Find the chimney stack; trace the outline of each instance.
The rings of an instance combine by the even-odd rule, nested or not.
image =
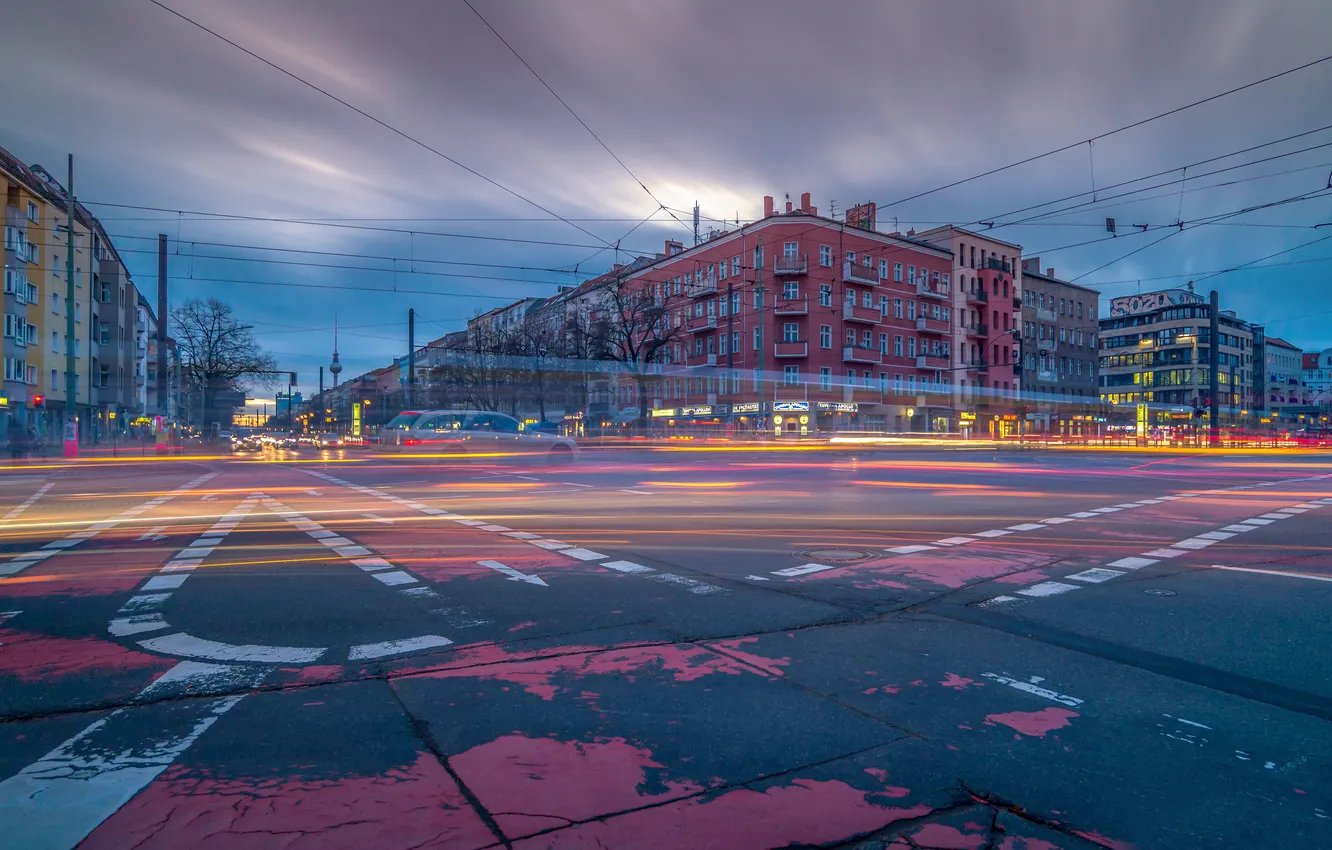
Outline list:
[[[773,196],[767,195],[764,198],[764,218],[769,217],[773,215],[774,211],[774,200]]]
[[[1051,278],[1055,277],[1055,269],[1052,267],[1046,269],[1046,276],[1051,277]]]
[[[812,213],[811,202],[811,193],[806,192],[801,194],[800,203],[800,209],[805,212]]]

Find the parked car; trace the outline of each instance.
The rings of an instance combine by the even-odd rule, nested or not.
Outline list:
[[[439,453],[502,456],[545,456],[551,463],[569,463],[577,457],[578,447],[572,439],[556,434],[528,430],[514,417],[498,412],[469,410],[404,411],[384,426],[380,433],[381,450],[405,453]]]

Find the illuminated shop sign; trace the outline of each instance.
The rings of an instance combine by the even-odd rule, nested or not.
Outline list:
[[[671,417],[677,415],[676,409],[672,408],[665,409],[653,409],[649,412],[652,417]]]
[[[759,413],[761,405],[757,402],[751,403],[736,403],[731,406],[731,411],[736,414],[753,413]]]
[[[777,412],[807,412],[809,409],[809,402],[805,401],[778,401],[772,403],[772,409]]]
[[[834,402],[816,402],[816,409],[820,411],[829,411],[855,413],[858,411],[858,403]]]

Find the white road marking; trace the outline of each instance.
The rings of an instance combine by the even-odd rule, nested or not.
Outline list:
[[[534,534],[529,532],[513,531],[504,532],[504,536],[522,540],[529,540],[540,539],[540,535]]]
[[[394,520],[373,514],[366,513],[368,514],[362,514],[363,517],[371,519],[377,523],[388,524],[394,524]]]
[[[1139,569],[1159,562],[1155,559],[1140,557],[1126,557],[1107,564],[1110,567],[1117,567],[1127,569]]]
[[[183,632],[139,641],[139,645],[152,651],[183,658],[200,658],[213,661],[232,662],[250,662],[270,664],[311,664],[324,655],[328,648],[261,645],[238,645],[202,639]]]
[[[1068,515],[1069,518],[1091,518],[1097,516],[1098,514],[1091,512],[1081,512],[1073,513]]]
[[[1056,581],[1047,581],[1016,591],[1020,595],[1032,597],[1045,597],[1057,595],[1078,589],[1078,586]]]
[[[488,524],[479,526],[477,527],[481,530],[493,532],[507,532],[512,530],[505,526],[493,524]]]
[[[588,549],[575,547],[575,548],[560,549],[560,554],[574,558],[581,561],[588,561],[604,559],[606,555]]]
[[[770,580],[766,577],[753,575],[748,575],[744,577],[749,580],[756,581],[766,581]]]
[[[1126,574],[1122,571],[1102,568],[1092,568],[1082,572],[1066,576],[1065,578],[1090,583],[1102,583],[1111,579]]]
[[[169,590],[173,590],[178,588],[183,584],[187,577],[186,575],[158,575],[149,579],[139,588],[144,591]]]
[[[1285,508],[1279,509],[1275,513],[1296,514],[1301,514],[1309,511],[1307,509],[1296,507],[1289,507]]]
[[[540,577],[524,574],[519,571],[500,562],[492,560],[484,560],[477,562],[481,565],[507,576],[508,580],[522,582],[542,586],[549,586]]]
[[[884,551],[892,552],[898,554],[911,554],[923,551],[928,551],[937,548],[930,545],[906,545],[887,549]]]
[[[54,482],[45,484],[26,500],[11,510],[0,519],[7,520],[15,519],[35,503],[48,491],[54,486]]]
[[[1083,704],[1084,700],[1066,695],[1038,686],[1036,682],[1042,681],[1041,677],[1031,677],[1031,681],[1023,681],[1009,676],[991,673],[983,673],[982,676],[1004,685],[1071,707],[1077,707]]]
[[[361,546],[354,545],[350,546],[343,546],[333,547],[333,551],[340,556],[348,559],[364,557],[373,555],[370,549]]]
[[[1100,508],[1092,509],[1092,513],[1097,514],[1106,514],[1123,510],[1119,507],[1102,507]]]
[[[1241,521],[1242,524],[1250,524],[1255,526],[1268,525],[1273,523],[1273,520],[1269,519],[1255,518],[1251,518]]]
[[[1054,517],[1040,521],[1046,525],[1056,525],[1074,521],[1068,517]]]
[[[393,565],[386,560],[376,557],[352,559],[352,563],[361,569],[368,572],[391,568]]]
[[[135,710],[121,708],[96,721],[23,770],[0,783],[0,831],[9,846],[33,850],[69,850],[84,840],[91,832],[150,783],[222,716],[244,698],[244,694],[204,700],[187,700],[174,704],[158,723],[144,726]]]
[[[1039,523],[1023,523],[1018,525],[1007,527],[1013,531],[1022,531],[1020,532],[1043,530],[1045,526]]]
[[[548,539],[537,539],[528,541],[530,544],[543,549],[552,550],[560,550],[572,548],[571,544],[568,544],[560,541]]]
[[[1242,524],[1233,524],[1231,525],[1223,526],[1221,530],[1230,532],[1241,533],[1255,530],[1257,526]]]
[[[1171,548],[1162,548],[1142,553],[1146,556],[1153,557],[1159,559],[1167,559],[1177,557],[1181,555],[1188,554],[1187,550]]]
[[[620,489],[619,492],[632,494],[643,495],[652,495],[655,493],[648,491],[644,491],[633,489]]]
[[[967,536],[956,536],[934,541],[938,544],[950,546],[964,545],[969,543],[976,542],[976,538]]]
[[[1219,565],[1212,565],[1214,569],[1270,575],[1325,582],[1332,582],[1332,576],[1323,576],[1287,571],[1270,570],[1251,568],[1235,567]]]
[[[461,519],[456,521],[460,524],[473,527],[487,524],[487,522],[483,520],[465,519]]]
[[[654,569],[646,566],[622,560],[602,562],[599,566],[624,573],[641,573],[654,572]]]
[[[397,656],[450,645],[453,643],[450,639],[436,635],[425,635],[419,637],[400,640],[354,645],[349,649],[348,661],[370,660],[392,656]]]
[[[386,573],[373,573],[373,577],[382,583],[389,586],[395,586],[405,584],[415,583],[417,579],[409,574],[399,570]]]
[[[835,566],[825,565],[814,563],[808,563],[803,565],[794,566],[774,571],[771,574],[786,577],[792,577],[820,572],[835,569]]]
[[[978,603],[978,607],[989,607],[1010,602],[1017,602],[1022,601],[1018,597],[1005,595],[1000,595],[988,600]]]
[[[1012,531],[1004,529],[996,529],[973,533],[975,537],[984,538],[995,538],[1012,534]]]
[[[114,636],[125,636],[168,628],[169,624],[163,619],[160,613],[136,615],[111,620],[107,631]]]
[[[1236,536],[1236,533],[1223,531],[1210,531],[1195,535],[1199,538],[1221,541]]]
[[[1259,515],[1259,518],[1274,520],[1280,520],[1288,518],[1290,515],[1278,513],[1266,513],[1268,514]]]
[[[1218,541],[1194,537],[1171,544],[1174,548],[1193,550],[1201,549],[1214,544]]]
[[[650,580],[684,587],[695,594],[708,595],[715,593],[725,593],[725,589],[687,577],[665,572],[656,572],[644,577]]]

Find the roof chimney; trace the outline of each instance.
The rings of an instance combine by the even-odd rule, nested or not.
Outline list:
[[[769,217],[773,215],[774,211],[774,197],[766,194],[764,197],[764,218]]]
[[[789,193],[785,197],[785,212],[790,213],[793,209],[793,203],[790,199]]]
[[[809,213],[813,213],[813,210],[811,206],[811,193],[805,191],[800,198],[800,209],[805,212]]]
[[[1051,277],[1051,278],[1055,277],[1055,269],[1052,267],[1046,269],[1046,276]]]

